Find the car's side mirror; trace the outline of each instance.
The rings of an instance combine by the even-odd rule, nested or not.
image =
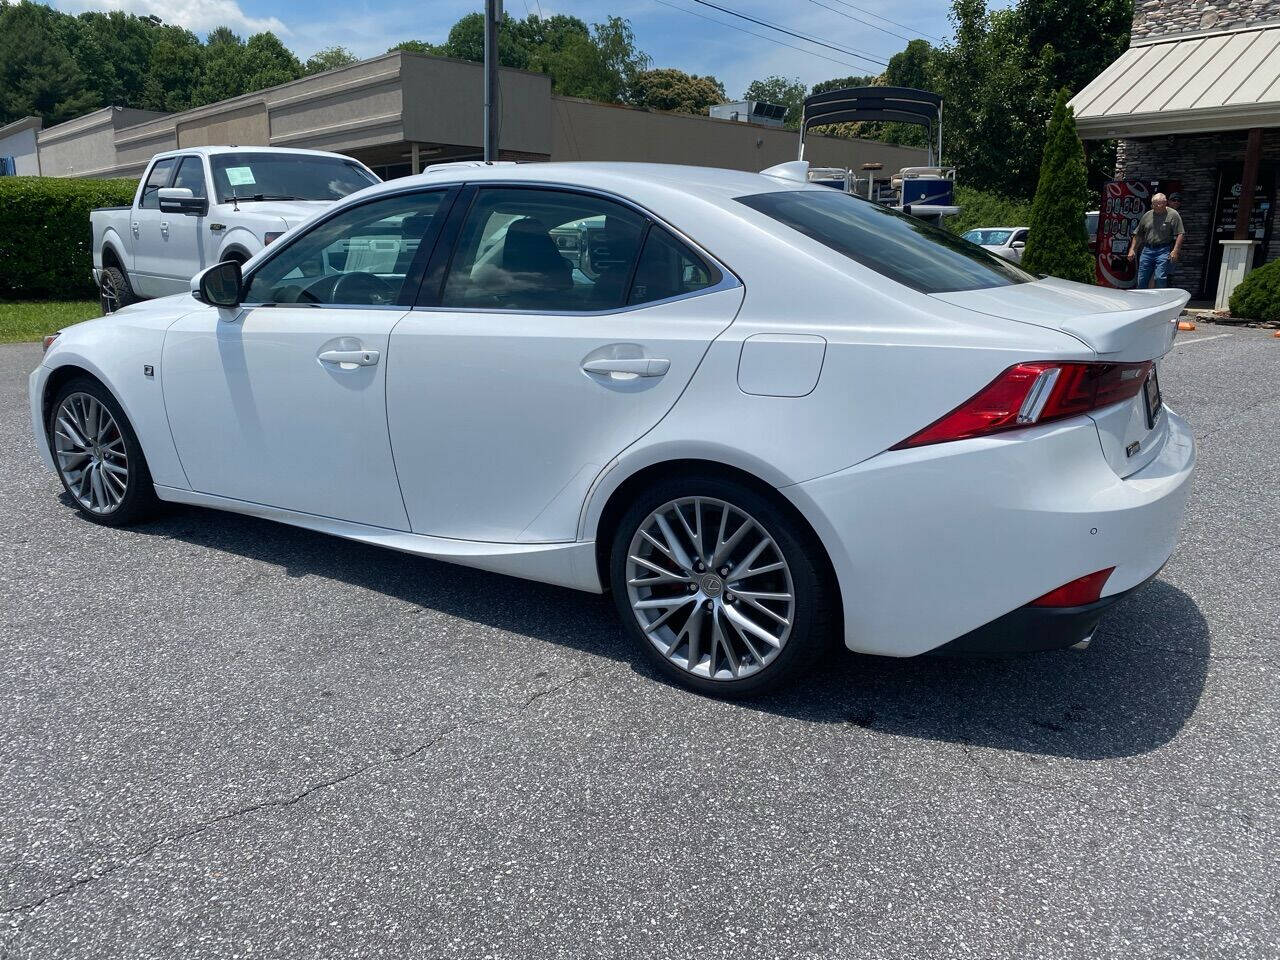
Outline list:
[[[192,281],[192,295],[199,301],[219,308],[233,308],[239,306],[243,299],[241,266],[238,262],[229,260],[213,265],[195,276]]]
[[[162,212],[175,213],[193,216],[202,216],[208,214],[208,198],[201,197],[197,198],[189,188],[175,187],[168,187],[158,189],[158,197],[159,207]]]
[[[1026,245],[1024,241],[1013,241],[1010,245],[1012,249],[1019,250],[1024,249]]]

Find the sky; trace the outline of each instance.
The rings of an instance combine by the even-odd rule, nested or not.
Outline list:
[[[724,81],[729,97],[739,98],[752,80],[775,74],[799,78],[808,86],[831,77],[879,73],[890,56],[903,48],[909,38],[922,37],[935,43],[950,38],[949,0],[710,0],[716,4],[820,39],[823,43],[868,55],[869,59],[843,53],[739,20],[691,0],[504,0],[510,16],[572,14],[589,23],[613,14],[630,20],[639,46],[653,58],[653,65],[675,67],[698,75],[711,74]],[[152,14],[202,35],[223,24],[244,35],[271,29],[302,59],[325,47],[341,44],[360,57],[375,56],[401,40],[443,41],[453,23],[464,14],[484,10],[482,0],[130,0],[53,0],[53,5],[72,14],[90,10],[123,10],[141,15]]]

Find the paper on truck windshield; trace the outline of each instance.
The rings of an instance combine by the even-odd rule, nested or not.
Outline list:
[[[228,181],[231,186],[252,185],[256,182],[251,168],[247,166],[241,166],[239,167],[226,167],[226,173]]]

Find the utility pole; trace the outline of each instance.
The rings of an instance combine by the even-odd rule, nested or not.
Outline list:
[[[493,162],[499,160],[499,69],[498,34],[502,13],[501,0],[486,0],[484,30],[485,84],[484,93],[484,161]]]

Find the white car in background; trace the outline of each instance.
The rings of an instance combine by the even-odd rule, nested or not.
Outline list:
[[[1033,651],[1088,641],[1105,610],[1158,572],[1175,545],[1196,453],[1189,425],[1162,404],[1156,372],[1188,294],[1174,289],[1124,292],[1035,277],[947,233],[855,196],[803,182],[790,167],[760,175],[703,168],[624,163],[446,165],[353,194],[244,264],[218,263],[193,280],[191,292],[139,305],[61,331],[30,378],[31,419],[42,456],[87,519],[116,526],[145,519],[161,500],[246,513],[377,545],[592,592],[611,591],[628,634],[666,676],[703,692],[743,696],[775,686],[813,662],[836,633],[851,650],[883,655]]]
[[[973,229],[963,234],[964,239],[983,247],[998,256],[1013,263],[1021,263],[1029,230],[1025,227],[993,227]]]
[[[349,194],[379,182],[379,178],[360,162],[338,154],[296,148],[225,147],[194,147],[157,154],[148,165],[130,207],[99,208],[90,212],[95,283],[99,286],[104,314],[129,303],[189,290],[190,278],[206,267],[224,260],[246,261],[292,227]]]

